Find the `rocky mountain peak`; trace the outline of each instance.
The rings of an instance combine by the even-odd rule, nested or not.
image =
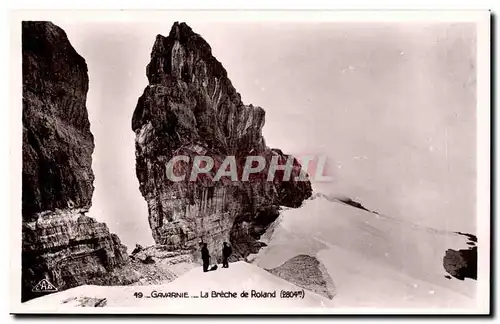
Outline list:
[[[157,36],[151,54],[151,60],[147,67],[148,85],[139,99],[132,120],[132,128],[136,134],[136,170],[141,192],[148,204],[150,225],[156,242],[170,249],[189,249],[196,252],[200,241],[207,242],[217,256],[223,241],[232,242],[238,257],[244,257],[259,247],[258,237],[277,216],[281,205],[299,207],[302,201],[311,195],[310,181],[296,182],[266,181],[267,167],[248,182],[234,181],[214,181],[215,169],[194,182],[187,181],[173,182],[166,177],[165,167],[172,157],[182,155],[192,158],[196,156],[210,156],[218,167],[227,156],[234,156],[240,172],[248,156],[262,156],[268,163],[275,154],[285,161],[289,156],[279,151],[268,148],[262,135],[266,112],[261,107],[243,104],[240,95],[233,86],[224,67],[212,54],[211,48],[205,40],[184,23],[174,23],[168,37]],[[294,159],[292,178],[298,176],[301,165]]]

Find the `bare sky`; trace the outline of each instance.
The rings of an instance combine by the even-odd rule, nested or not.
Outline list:
[[[476,105],[475,26],[471,24],[349,23],[240,23],[208,24],[186,22],[211,45],[213,53],[226,69],[229,77],[245,103],[261,106],[266,110],[266,124],[263,130],[268,146],[281,148],[285,153],[328,155],[328,173],[336,179],[332,183],[314,184],[317,190],[327,193],[341,194],[358,200],[367,207],[391,216],[404,218],[416,223],[443,229],[475,232],[475,181]],[[96,146],[93,163],[96,190],[90,215],[105,223],[130,247],[136,243],[153,244],[147,218],[147,206],[139,191],[135,171],[135,135],[131,129],[131,118],[138,99],[147,83],[145,70],[156,34],[168,35],[175,18],[161,23],[76,23],[53,21],[66,31],[72,44],[88,63],[90,83],[87,104]]]

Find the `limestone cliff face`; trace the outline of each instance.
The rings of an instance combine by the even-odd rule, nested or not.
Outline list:
[[[23,220],[29,220],[35,213],[56,208],[90,207],[93,190],[93,173],[91,169],[91,157],[94,147],[93,138],[85,105],[88,88],[87,66],[84,59],[76,52],[69,42],[64,31],[51,23],[43,22],[23,22],[22,28],[23,76]]]
[[[294,167],[290,181],[282,181],[283,171],[278,171],[275,179],[267,181],[267,166],[262,172],[251,175],[248,182],[232,181],[228,176],[214,182],[215,172],[227,156],[235,156],[240,176],[247,156],[263,156],[268,163],[273,156],[278,156],[280,164],[284,164],[289,156],[276,149],[268,148],[262,135],[262,129],[265,119],[265,112],[262,108],[242,103],[241,98],[232,85],[222,64],[215,59],[207,42],[184,23],[175,23],[168,37],[158,35],[152,50],[150,63],[147,67],[148,85],[139,99],[132,120],[132,128],[136,135],[136,170],[141,192],[148,204],[150,224],[155,242],[172,250],[183,249],[198,250],[199,241],[207,242],[212,256],[219,258],[223,241],[232,242],[235,257],[244,257],[261,247],[257,240],[268,225],[277,218],[280,206],[298,207],[311,193],[310,181],[292,181],[299,176],[300,164],[294,159]],[[173,182],[166,177],[166,164],[175,155],[186,155],[193,161],[194,156],[211,156],[215,161],[213,172],[201,175],[193,182],[189,181],[190,164],[176,163],[175,174],[187,173],[185,181]]]
[[[94,145],[85,104],[88,87],[87,66],[84,59],[72,47],[64,31],[50,22],[22,22],[22,33],[23,109],[22,113],[23,129],[22,214],[23,223],[22,262],[22,299],[26,300],[43,294],[31,290],[42,279],[46,279],[60,290],[86,283],[113,282],[112,277],[104,278],[127,260],[126,250],[116,235],[110,234],[106,226],[84,215],[91,205],[94,178],[91,166]]]
[[[58,209],[54,211],[41,212],[35,221],[29,222],[23,222],[22,253],[23,301],[46,294],[32,290],[41,279],[46,279],[60,291],[84,284],[113,285],[120,285],[129,284],[138,280],[138,274],[125,266],[128,262],[126,247],[122,245],[118,236],[110,233],[106,225],[84,215],[85,209]]]

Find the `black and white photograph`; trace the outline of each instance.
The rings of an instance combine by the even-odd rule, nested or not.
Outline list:
[[[486,11],[126,11],[81,11],[16,11],[11,20],[11,81],[16,92],[10,110],[14,117],[11,154],[17,163],[12,167],[12,199],[19,208],[11,213],[11,313],[92,314],[486,314],[490,313],[490,13]]]

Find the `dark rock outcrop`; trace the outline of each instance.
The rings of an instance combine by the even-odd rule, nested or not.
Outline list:
[[[283,181],[283,171],[276,171],[277,176],[271,181],[267,181],[268,164],[275,155],[283,165],[289,157],[279,150],[267,148],[262,133],[266,113],[262,108],[242,103],[241,98],[232,85],[222,64],[215,59],[207,42],[184,23],[175,23],[168,37],[158,35],[152,49],[151,60],[147,68],[148,85],[139,99],[132,120],[132,128],[136,135],[136,170],[141,192],[147,202],[149,211],[149,221],[155,241],[171,250],[186,249],[198,255],[199,241],[207,242],[213,261],[219,260],[223,241],[229,241],[233,247],[233,260],[257,251],[262,244],[257,239],[279,215],[280,206],[299,207],[312,193],[310,181],[292,181],[299,176],[300,164],[292,157],[294,166],[290,181]],[[259,173],[252,174],[247,182],[233,181],[228,177],[223,177],[218,181],[214,181],[215,173],[227,156],[235,156],[240,181],[245,160],[248,155],[265,157],[267,167]],[[189,181],[190,163],[178,162],[174,170],[175,175],[188,174],[182,182],[171,182],[166,175],[166,164],[173,156],[186,155],[192,163],[194,156],[210,156],[215,162],[211,172],[201,175],[194,181]]]
[[[106,225],[84,215],[91,205],[94,178],[91,166],[94,145],[85,104],[88,87],[87,66],[84,59],[72,47],[64,31],[50,22],[22,22],[23,122],[22,225],[22,301],[45,294],[32,290],[43,278],[60,290],[84,284],[124,284],[136,280],[133,273],[121,268],[128,260],[126,249],[116,235],[110,233]]]
[[[380,215],[380,213],[376,211],[368,209],[359,202],[345,196],[332,196],[317,192],[313,195],[312,195],[310,199],[323,198],[331,202],[339,202],[365,211],[379,215]]]
[[[467,249],[462,249],[458,250],[448,249],[445,254],[443,258],[443,266],[448,273],[455,278],[460,280],[464,280],[466,278],[477,280],[477,237],[472,234],[458,232],[456,233],[465,236],[468,240],[467,244],[471,246]]]
[[[454,232],[456,233],[463,236],[468,237],[466,238],[470,241],[468,242],[474,244],[477,243],[477,237],[474,235],[469,233],[459,232]]]
[[[474,248],[457,250],[449,249],[447,250],[443,259],[443,265],[446,271],[451,275],[456,278],[460,280],[464,280],[465,278],[469,278],[477,280],[477,247],[472,247]]]
[[[189,251],[178,250],[174,251],[169,251],[167,247],[159,245],[146,247],[134,254],[130,255],[130,267],[136,271],[140,278],[134,285],[153,285],[162,284],[169,282],[182,275],[194,267],[194,261]]]
[[[323,264],[314,257],[307,255],[301,254],[290,259],[283,264],[275,268],[267,270],[267,271],[298,286],[324,296],[331,299],[335,296],[335,289],[333,281]]]
[[[145,249],[144,248],[142,245],[138,244],[137,243],[134,249],[131,254],[133,255]]]
[[[340,198],[338,198],[339,202],[340,200],[341,202],[356,208],[364,210],[369,212],[373,212],[366,208],[360,203],[350,198],[344,197]]]

